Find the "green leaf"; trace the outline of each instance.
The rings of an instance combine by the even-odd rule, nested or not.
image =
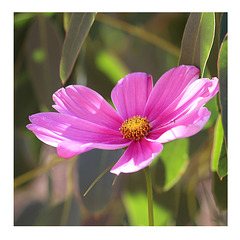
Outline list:
[[[118,183],[118,179],[113,187],[112,185],[116,174],[113,174],[108,171],[102,177],[102,174],[110,165],[114,163],[120,158],[124,151],[120,149],[117,152],[113,150],[111,151],[98,149],[94,149],[90,151],[79,155],[79,160],[77,161],[79,186],[81,200],[84,205],[89,211],[94,213],[103,211],[108,204],[111,199],[114,190],[115,190]],[[94,182],[94,185],[88,193],[84,196],[87,190]],[[95,179],[101,175],[101,178],[95,183]]]
[[[16,27],[20,27],[26,23],[30,20],[35,17],[36,13],[15,13],[14,16],[14,26]]]
[[[223,210],[227,210],[227,176],[225,177],[221,180],[215,172],[213,175],[213,187],[212,185],[213,194],[215,202],[219,209],[223,211]]]
[[[218,96],[216,95],[206,103],[205,106],[211,113],[210,117],[208,121],[204,127],[203,126],[203,130],[208,128],[214,126],[218,117],[219,113],[217,104],[218,98]]]
[[[63,84],[65,84],[69,77],[75,64],[77,58],[84,41],[92,25],[95,18],[95,13],[72,13],[71,18],[67,28],[68,28],[66,36],[64,42],[61,59],[60,66],[60,76]]]
[[[220,113],[215,124],[214,133],[213,144],[211,156],[211,170],[215,172],[217,171],[219,159],[223,142],[223,130],[222,125],[221,116]]]
[[[168,190],[178,181],[185,171],[189,162],[189,157],[188,153],[189,149],[189,141],[188,137],[183,139],[178,139],[174,141],[164,144],[164,148],[160,155],[161,161],[158,161],[156,165],[157,173],[156,175],[155,173],[155,181],[157,184],[158,188],[159,188],[164,191]]]
[[[133,192],[125,191],[123,195],[123,200],[127,213],[130,225],[133,226],[148,226],[148,203],[147,194],[141,191]],[[167,225],[171,217],[171,213],[164,207],[158,204],[153,200],[153,205],[154,225],[157,226],[162,226]]]
[[[36,96],[40,105],[45,108],[51,109],[53,103],[52,98],[52,94],[61,87],[60,77],[58,73],[59,69],[59,65],[61,54],[62,43],[63,41],[61,36],[58,32],[55,25],[52,23],[51,19],[46,17],[42,15],[37,15],[32,23],[27,36],[25,44],[26,46],[26,53],[27,65],[30,75],[30,79]]]
[[[218,170],[217,170],[220,180],[222,180],[227,174],[228,169],[227,168],[227,153],[225,143],[223,143],[222,146],[221,152],[218,164]]]
[[[215,125],[214,132],[213,144],[211,156],[211,170],[218,173],[220,180],[225,176],[227,175],[227,154],[225,142],[223,141],[224,139],[224,135],[223,131],[222,120],[221,115],[219,115]]]
[[[63,23],[65,32],[69,31],[68,30],[70,20],[72,16],[72,13],[67,13],[69,12],[63,14]]]
[[[39,14],[37,13],[27,12],[23,12],[21,13],[15,13],[14,16],[14,25],[15,27],[19,27],[23,26],[23,25],[31,20],[37,15]],[[40,14],[44,16],[45,17],[50,17],[56,13],[46,12],[45,12]]]
[[[205,68],[212,46],[214,38],[215,30],[215,17],[214,13],[191,13],[187,22],[184,32],[181,47],[181,52],[179,61],[179,65],[185,64],[186,65],[193,65],[199,68],[201,72],[201,77],[203,76]]]
[[[224,38],[228,31],[227,26],[228,28],[227,24],[228,26],[228,14],[229,13],[226,12],[222,13],[222,14],[220,22],[220,45],[223,42]]]
[[[122,61],[114,55],[106,51],[102,51],[98,53],[96,57],[96,64],[99,70],[100,70],[106,74],[109,78],[115,84],[122,78],[129,73],[129,71]]]
[[[227,57],[228,51],[228,40],[227,35],[226,35],[222,43],[219,51],[218,62],[218,70],[219,86],[220,106],[221,108],[222,122],[226,144],[227,146],[227,73],[228,61]]]

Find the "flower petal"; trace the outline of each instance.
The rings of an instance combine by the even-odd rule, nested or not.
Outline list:
[[[129,145],[130,141],[127,139],[123,139],[120,130],[114,130],[105,126],[102,126],[73,116],[56,113],[41,113],[30,116],[30,120],[32,124],[27,125],[27,128],[33,131],[38,138],[42,141],[52,146],[59,148],[57,153],[64,153],[58,156],[68,158],[68,156],[84,152],[93,148],[110,149],[117,149],[125,147]]]
[[[193,111],[189,114],[185,115],[180,119],[179,119],[175,122],[173,122],[170,124],[161,128],[152,130],[149,134],[148,138],[159,142],[162,143],[168,142],[179,138],[184,138],[189,137],[196,134],[197,133],[204,127],[208,120],[211,114],[212,113],[206,109],[208,108],[203,107],[199,109],[194,111]]]
[[[70,158],[77,155],[95,148],[107,150],[114,150],[123,148],[128,146],[131,143],[128,141],[122,141],[122,143],[112,140],[113,141],[108,141],[100,143],[96,142],[92,143],[84,143],[73,141],[64,141],[58,144],[57,148],[57,152],[60,158],[61,157],[66,158]]]
[[[57,105],[52,106],[58,111],[63,114],[74,116],[100,125],[107,126],[114,129],[119,129],[123,121],[112,106],[100,95],[96,92],[86,87],[77,85],[72,85],[65,88],[60,88],[55,94],[54,92],[53,98],[56,104]]]
[[[149,165],[152,161],[158,154],[163,148],[162,144],[152,141],[148,141],[144,138],[138,141],[132,141],[128,148],[127,149],[119,160],[110,171],[111,172],[118,175],[122,172],[125,173],[129,173],[139,171],[139,170],[144,168]]]
[[[173,68],[164,74],[158,81],[155,85],[150,95],[145,111],[144,115],[151,121],[156,118],[156,116],[160,115],[181,93],[185,88],[188,84],[199,78],[200,72],[197,68],[193,66],[188,66],[182,65],[178,67]]]
[[[175,121],[185,115],[200,108],[214,96],[218,91],[219,86],[218,85],[218,79],[214,78],[211,80],[207,78],[202,79],[198,79],[193,82],[187,86],[177,98],[160,114],[151,122],[153,129],[166,124],[172,121]]]
[[[129,74],[119,81],[112,91],[111,97],[114,104],[118,112],[123,119],[124,120],[134,116],[139,115],[143,116],[143,112],[150,93],[152,90],[153,84],[151,75],[147,75],[146,73],[137,72],[139,73],[133,73]]]
[[[59,157],[62,157],[68,159],[73,157],[77,155],[85,152],[90,150],[94,148],[91,143],[82,144],[78,142],[70,141],[66,141],[59,143],[57,149],[57,153]]]

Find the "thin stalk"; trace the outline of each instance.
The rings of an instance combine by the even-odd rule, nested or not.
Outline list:
[[[132,35],[140,38],[164,50],[174,55],[175,56],[179,57],[180,53],[180,49],[176,46],[168,41],[160,37],[145,30],[144,29],[128,23],[119,19],[112,17],[108,14],[104,14],[98,13],[96,16],[96,20],[102,22],[111,26],[122,30]]]
[[[68,162],[67,171],[67,181],[66,198],[64,203],[63,210],[60,225],[63,226],[67,225],[67,223],[69,216],[70,211],[72,202],[74,187],[74,169],[77,158],[74,158],[74,160]]]
[[[98,181],[101,177],[113,167],[116,163],[116,162],[112,164],[101,173],[94,181],[87,190],[84,194],[83,196],[87,196],[86,195],[91,189]]]
[[[149,226],[154,226],[153,208],[153,201],[152,184],[150,170],[149,166],[148,166],[144,169],[145,171],[146,182],[147,188],[148,204],[148,212],[149,222]]]
[[[28,181],[29,181],[34,178],[38,176],[47,172],[57,165],[61,163],[66,161],[70,161],[75,158],[67,159],[56,157],[54,157],[50,162],[44,165],[29,171],[19,176],[14,179],[14,188],[16,188]]]

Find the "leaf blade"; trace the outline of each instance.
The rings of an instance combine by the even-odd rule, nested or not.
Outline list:
[[[215,32],[215,17],[214,13],[191,13],[187,22],[184,32],[181,47],[181,52],[179,60],[179,65],[185,64],[190,65],[194,65],[200,69],[201,73],[201,77],[203,77],[204,72],[206,65],[212,46],[214,38]]]
[[[60,75],[62,83],[65,84],[69,77],[71,73],[82,46],[93,23],[95,18],[96,13],[72,13],[71,18],[67,27],[68,29],[64,43],[62,51],[62,53],[60,65]]]
[[[221,180],[226,176],[228,172],[227,159],[227,154],[225,142],[224,144],[223,142],[220,155],[218,164],[218,168],[217,172],[220,179]]]
[[[78,156],[79,161],[77,161],[78,182],[79,186],[79,192],[81,200],[84,205],[90,212],[94,213],[103,211],[109,203],[112,197],[113,193],[116,189],[117,185],[117,181],[113,188],[112,185],[115,177],[116,176],[108,171],[116,162],[121,156],[124,150],[119,149],[116,153],[113,149],[112,151],[106,150],[97,149],[93,149],[90,151],[85,153]]]
[[[157,162],[156,167],[156,171],[157,173],[161,172],[161,174],[155,174],[155,179],[153,178],[154,179],[156,183],[155,187],[160,191],[167,191],[175,185],[179,180],[185,171],[188,165],[189,161],[189,139],[185,138],[181,139],[178,139],[174,141],[166,143],[164,146],[164,150],[162,151],[160,156],[161,160]]]
[[[64,13],[63,16],[63,24],[65,32],[69,31],[68,30],[70,20],[72,16],[72,13]]]
[[[147,207],[148,201],[147,196],[144,192],[140,191],[132,192],[128,191],[124,191],[123,196],[123,201],[129,220],[131,226],[148,226],[148,211]],[[157,201],[153,201],[154,221],[154,225],[157,226],[163,226],[168,225],[168,223],[172,216],[170,211],[166,208],[165,207],[160,205]]]
[[[126,65],[122,62],[120,58],[119,58],[113,54],[106,51],[100,51],[96,56],[96,64],[99,70],[103,72],[105,72],[103,73],[109,77],[109,79],[114,83],[112,84],[117,84],[118,80],[122,78],[129,73],[129,70],[128,70]]]
[[[212,151],[211,156],[211,170],[215,172],[216,172],[218,168],[218,164],[220,155],[223,142],[223,131],[221,118],[220,113],[219,115],[216,122],[214,130],[214,135]]]
[[[226,147],[227,145],[227,75],[228,61],[227,57],[228,49],[228,36],[227,33],[221,45],[219,52],[219,54],[217,66],[218,70],[219,86],[219,96],[221,112],[222,117],[222,121],[225,139],[226,141]]]
[[[51,109],[53,103],[52,98],[52,94],[60,88],[61,86],[60,78],[58,74],[60,57],[61,57],[62,39],[51,19],[49,19],[40,14],[36,16],[36,17],[32,23],[26,39],[26,52],[27,66],[31,77],[30,79],[33,85],[33,88],[37,98],[40,106],[46,108]]]

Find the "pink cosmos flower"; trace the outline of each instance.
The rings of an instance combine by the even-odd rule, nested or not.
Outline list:
[[[40,113],[30,116],[31,124],[27,125],[27,128],[32,131],[42,141],[47,144],[57,148],[57,153],[60,157],[69,158],[94,148],[105,149],[119,149],[127,147],[125,152],[110,171],[115,174],[135,172],[149,165],[158,154],[162,151],[164,143],[175,139],[189,137],[199,132],[207,122],[211,113],[203,105],[211,99],[218,91],[219,87],[217,78],[210,79],[206,78],[199,79],[200,71],[196,67],[182,65],[168,71],[159,79],[153,88],[152,76],[145,73],[132,73],[126,76],[119,81],[112,91],[111,96],[113,102],[116,108],[116,110],[96,92],[86,87],[74,85],[62,88],[53,94],[53,99],[56,105],[52,106],[60,113],[54,112]]]

